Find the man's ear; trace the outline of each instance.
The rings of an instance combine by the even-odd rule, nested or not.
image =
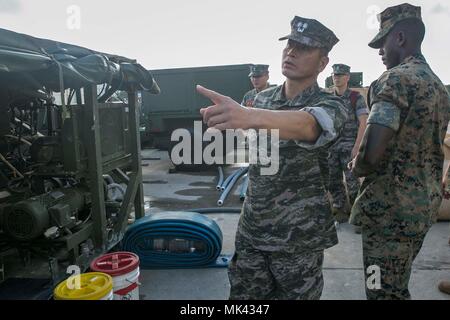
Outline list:
[[[329,62],[329,58],[328,56],[325,56],[321,57],[321,58],[318,72],[320,73],[325,69]]]
[[[403,47],[405,45],[406,41],[406,37],[404,32],[403,31],[399,31],[401,32],[398,32],[397,37],[397,43],[399,47]]]

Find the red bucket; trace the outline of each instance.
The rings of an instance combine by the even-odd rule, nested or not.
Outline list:
[[[113,279],[113,284],[114,300],[139,300],[139,278],[140,274],[139,265],[139,258],[136,254],[128,252],[115,252],[99,257],[92,262],[90,267],[92,271],[105,273],[110,275]]]

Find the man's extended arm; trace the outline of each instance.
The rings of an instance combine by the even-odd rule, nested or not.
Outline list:
[[[314,143],[319,137],[322,131],[314,116],[305,111],[280,111],[257,109],[243,107],[230,98],[219,94],[215,92],[199,86],[197,90],[212,101],[214,105],[200,110],[204,121],[208,126],[219,130],[234,129],[278,129],[280,139],[285,140],[295,140]]]

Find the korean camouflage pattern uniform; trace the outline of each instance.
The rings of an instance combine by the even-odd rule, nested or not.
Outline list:
[[[241,105],[248,107],[253,107],[256,96],[259,92],[256,88],[251,90],[245,94],[241,103]],[[269,66],[267,65],[251,65],[250,68],[250,72],[249,77],[259,76],[263,75],[268,72]],[[261,91],[270,88],[275,86],[273,85],[269,85],[271,84],[267,83],[267,87]]]
[[[359,128],[359,121],[358,117],[369,113],[364,97],[358,93],[355,107],[352,105],[351,96],[351,90],[347,89],[341,97],[344,101],[348,111],[348,119],[337,142],[330,148],[328,159],[328,189],[333,199],[333,205],[338,208],[344,208],[347,199],[345,186],[343,180],[343,172],[345,176],[345,184],[349,195],[350,207],[352,206],[357,196],[359,189],[359,180],[351,172],[348,168],[348,164],[352,159],[351,153],[354,147],[356,141]],[[337,64],[332,67],[335,74],[350,74],[350,67],[342,64]]]
[[[315,84],[290,101],[284,97],[284,85],[266,90],[257,95],[254,108],[277,110],[302,110],[313,115],[323,130],[315,144],[298,141],[280,141],[279,150],[279,171],[274,175],[261,175],[260,171],[263,166],[259,163],[249,167],[249,188],[238,227],[235,245],[236,251],[229,268],[229,277],[231,286],[230,299],[246,300],[251,299],[320,299],[323,286],[322,267],[325,249],[335,245],[338,241],[333,219],[320,176],[318,161],[318,153],[329,146],[337,137],[347,117],[345,108],[341,99],[323,91]],[[302,41],[312,41],[310,36],[328,44],[331,48],[338,40],[332,32],[315,20],[295,17],[292,23],[292,33],[289,37]],[[297,30],[303,30],[306,39],[302,39]],[[304,28],[304,23],[308,24],[309,28]]]
[[[365,178],[358,197],[352,210],[351,221],[358,217],[362,226],[363,248],[363,256],[365,271],[370,266],[379,266],[381,273],[381,290],[366,288],[367,299],[410,299],[408,287],[412,263],[419,252],[426,234],[435,221],[442,198],[441,182],[444,157],[442,149],[450,112],[450,102],[445,87],[431,69],[422,55],[418,54],[406,58],[401,64],[385,72],[371,88],[371,110],[367,124],[377,124],[389,127],[396,132],[389,144],[382,160],[376,171]],[[406,4],[386,9],[381,15],[381,34],[387,35],[386,29],[406,17],[420,18],[420,8]],[[368,45],[379,48],[379,37]],[[365,140],[363,140],[360,151],[364,149]]]

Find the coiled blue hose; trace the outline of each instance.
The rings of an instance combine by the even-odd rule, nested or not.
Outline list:
[[[220,256],[223,237],[220,228],[215,221],[198,213],[190,212],[160,212],[145,217],[138,220],[132,225],[128,229],[123,239],[122,246],[124,251],[132,252],[138,255],[140,259],[140,266],[144,269],[183,269],[217,267],[227,267],[231,257],[229,256]],[[202,250],[181,253],[161,250],[155,250],[154,239],[180,239],[188,241],[202,242]]]

